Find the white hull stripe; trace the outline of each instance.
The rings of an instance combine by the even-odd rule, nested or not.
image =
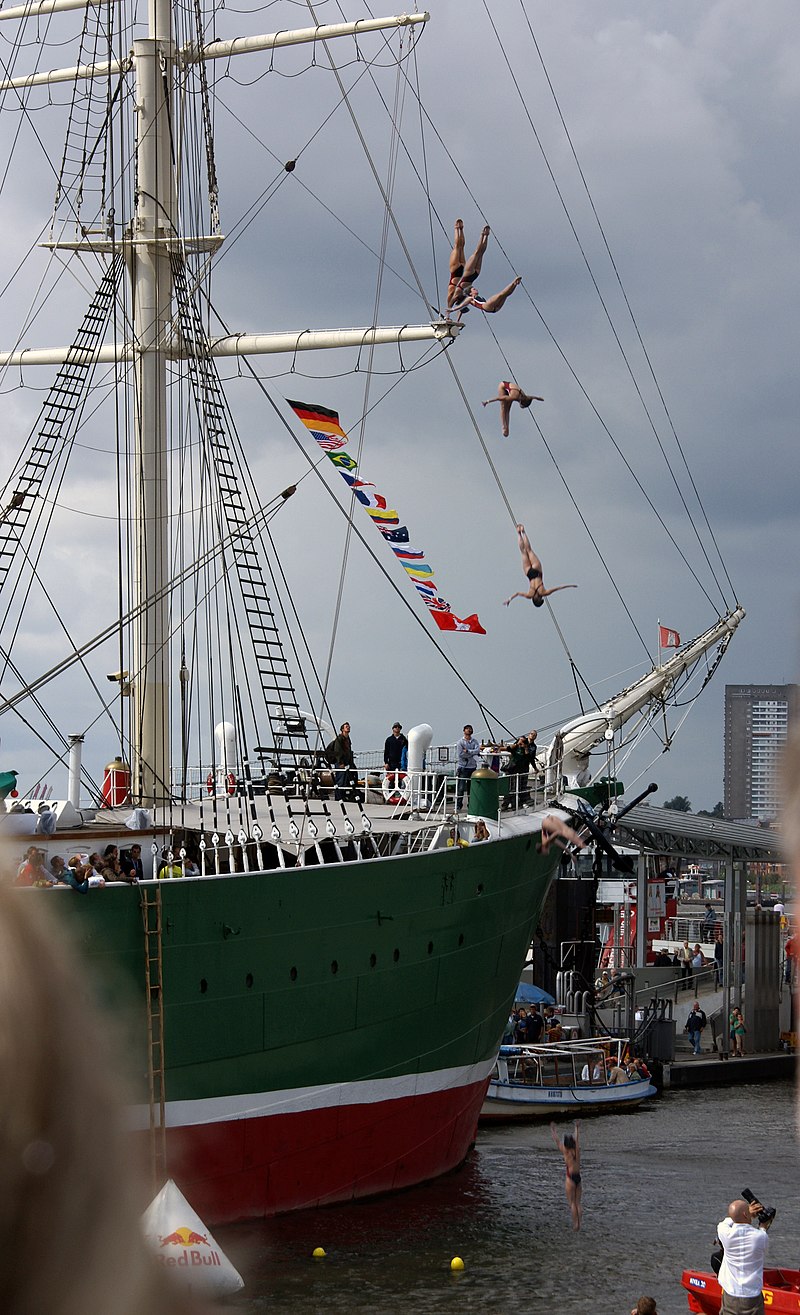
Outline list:
[[[167,1101],[165,1111],[166,1126],[182,1127],[251,1118],[256,1118],[357,1105],[376,1104],[385,1101],[410,1098],[468,1086],[487,1078],[495,1063],[494,1057],[476,1064],[389,1078],[259,1093],[205,1098],[196,1100]],[[149,1112],[146,1104],[131,1107],[129,1123],[135,1131],[149,1128]]]

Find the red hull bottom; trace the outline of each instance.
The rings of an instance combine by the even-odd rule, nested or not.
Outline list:
[[[462,1163],[475,1139],[478,1115],[487,1090],[488,1078],[466,1086],[411,1097],[181,1127],[167,1129],[168,1170],[196,1212],[209,1226],[361,1198],[408,1188],[448,1172]]]

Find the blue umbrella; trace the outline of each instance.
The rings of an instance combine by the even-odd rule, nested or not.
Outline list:
[[[526,1004],[537,1004],[552,1005],[556,1003],[554,997],[536,985],[520,981],[515,998],[515,1003]]]

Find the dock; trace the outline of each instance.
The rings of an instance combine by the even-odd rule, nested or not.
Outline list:
[[[787,1051],[775,1051],[725,1059],[711,1052],[698,1056],[686,1055],[667,1063],[656,1064],[654,1077],[663,1090],[715,1085],[730,1085],[781,1079],[794,1079],[798,1059],[794,1053]]]

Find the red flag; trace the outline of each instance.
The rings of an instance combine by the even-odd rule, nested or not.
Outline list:
[[[659,644],[661,648],[678,648],[681,642],[679,633],[676,631],[663,626],[659,624]]]
[[[462,620],[457,617],[451,612],[445,612],[430,608],[430,613],[440,630],[468,632],[485,635],[486,631],[480,624],[477,614],[473,614]]]

